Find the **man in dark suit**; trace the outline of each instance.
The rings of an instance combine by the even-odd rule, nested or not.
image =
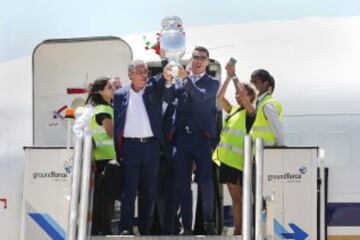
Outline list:
[[[165,144],[162,126],[162,120],[161,109],[162,105],[161,92],[164,86],[162,79],[157,82],[155,78],[148,79],[148,70],[146,65],[143,61],[137,60],[129,63],[128,75],[132,85],[121,88],[114,93],[114,133],[115,147],[118,160],[123,162],[124,170],[124,180],[121,210],[121,234],[126,235],[133,235],[132,229],[134,222],[134,213],[136,193],[139,187],[139,193],[143,202],[142,206],[139,210],[139,230],[142,235],[149,234],[149,228],[151,223],[156,195],[156,181],[159,162],[160,146]]]
[[[214,190],[212,176],[212,163],[211,159],[212,147],[212,139],[216,137],[216,122],[214,113],[216,96],[219,86],[219,81],[215,80],[205,72],[207,66],[209,62],[209,53],[207,49],[203,47],[196,47],[192,54],[191,71],[189,77],[184,69],[180,67],[179,76],[182,81],[182,86],[175,86],[167,83],[164,92],[164,100],[170,104],[176,97],[178,100],[174,127],[173,131],[174,135],[173,161],[179,186],[179,194],[183,226],[184,228],[183,235],[191,235],[192,215],[192,197],[191,186],[192,164],[194,160],[197,168],[197,175],[203,206],[204,229],[208,235],[212,235],[216,234],[215,226],[213,217],[214,199]],[[163,74],[168,83],[172,78],[169,67],[166,67]]]

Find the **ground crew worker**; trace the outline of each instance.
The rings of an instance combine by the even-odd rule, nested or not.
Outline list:
[[[104,171],[108,164],[115,162],[116,164],[116,159],[113,140],[113,109],[110,103],[113,95],[113,91],[109,77],[98,77],[91,86],[89,94],[85,104],[90,104],[95,107],[95,112],[91,120],[90,125],[93,136],[93,158],[95,161],[95,183],[93,205],[92,235],[108,235],[112,234],[111,229],[111,222],[114,206],[113,189],[116,189],[115,182],[104,178]]]
[[[277,100],[272,97],[272,93],[274,92],[275,85],[275,81],[272,75],[267,71],[263,69],[259,69],[254,71],[251,75],[251,83],[253,83],[258,91],[258,97],[256,105],[256,117],[251,132],[252,139],[255,141],[256,138],[261,137],[264,141],[265,146],[281,146],[285,145],[285,141],[284,130],[282,120],[283,115],[282,110],[282,106]]]
[[[255,99],[255,90],[247,84],[239,84],[239,82],[235,80],[235,66],[229,62],[226,67],[227,73],[227,77],[219,91],[217,99],[221,106],[228,115],[226,118],[220,137],[220,141],[213,154],[213,160],[220,166],[219,177],[220,183],[227,184],[232,200],[234,224],[234,235],[242,235],[242,187],[244,152],[243,154],[244,142],[244,135],[248,134],[255,119],[255,109],[252,104]],[[237,86],[236,100],[239,105],[232,105],[225,97],[225,93],[228,86],[232,79]]]

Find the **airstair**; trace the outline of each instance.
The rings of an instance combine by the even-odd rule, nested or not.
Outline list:
[[[85,107],[77,113],[77,117],[74,125],[75,141],[74,150],[70,149],[72,158],[71,181],[66,189],[63,182],[62,189],[67,197],[56,201],[62,203],[65,208],[61,209],[62,216],[56,207],[44,214],[42,207],[49,203],[42,198],[34,198],[34,192],[30,190],[36,186],[34,175],[37,170],[36,166],[42,166],[48,162],[39,163],[39,154],[29,154],[29,167],[24,171],[31,171],[26,174],[24,188],[29,187],[28,191],[24,191],[24,205],[32,206],[23,210],[22,239],[50,239],[31,235],[37,234],[55,239],[81,240],[90,239],[96,240],[107,239],[190,239],[201,239],[205,237],[209,239],[241,239],[245,240],[282,239],[316,239],[321,240],[325,239],[325,208],[324,171],[322,164],[321,150],[317,147],[265,147],[262,139],[257,139],[253,148],[250,136],[245,136],[244,143],[243,206],[243,236],[142,236],[90,236],[91,222],[89,211],[91,208],[91,157],[92,137],[89,128],[89,122],[93,109]],[[61,215],[62,220],[55,221],[49,218]],[[29,216],[35,216],[35,209],[40,215],[37,219],[33,217],[34,223]],[[39,234],[39,225],[47,234]],[[69,156],[69,148],[64,155]],[[53,181],[54,185],[60,181]],[[48,175],[41,174],[36,177]],[[32,184],[27,184],[28,180]]]

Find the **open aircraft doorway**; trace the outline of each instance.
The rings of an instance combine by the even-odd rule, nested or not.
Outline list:
[[[132,60],[133,54],[129,44],[118,37],[93,37],[89,38],[59,39],[47,40],[39,44],[33,51],[33,143],[35,146],[66,145],[66,121],[63,120],[63,111],[66,106],[78,105],[81,100],[84,102],[89,84],[100,76],[118,76],[122,81],[127,80],[127,64]]]

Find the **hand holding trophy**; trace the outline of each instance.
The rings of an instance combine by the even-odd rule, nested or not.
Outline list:
[[[176,84],[177,80],[179,77],[179,68],[181,73],[183,69],[179,62],[183,56],[186,48],[185,43],[185,34],[183,30],[183,24],[181,18],[174,16],[169,17],[165,17],[162,21],[162,28],[160,36],[160,49],[161,55],[165,57],[169,62],[164,71],[164,78],[167,80],[168,84]]]

